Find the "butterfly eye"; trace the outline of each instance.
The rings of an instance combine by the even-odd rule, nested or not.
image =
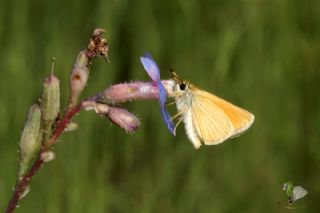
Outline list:
[[[187,86],[185,83],[183,83],[179,84],[180,91],[181,89],[182,91],[186,90]]]

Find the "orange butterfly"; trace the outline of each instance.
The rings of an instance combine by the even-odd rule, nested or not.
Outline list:
[[[178,111],[178,113],[171,119],[179,118],[174,130],[175,131],[180,122],[183,121],[185,125],[185,129],[188,137],[191,141],[197,150],[201,145],[201,141],[206,145],[214,145],[222,143],[229,138],[238,136],[250,127],[254,121],[254,115],[249,112],[234,105],[210,93],[198,88],[189,82],[183,80],[174,72],[172,72],[172,77],[174,81],[173,94]]]

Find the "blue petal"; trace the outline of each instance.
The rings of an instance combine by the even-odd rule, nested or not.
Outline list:
[[[160,80],[160,72],[158,67],[156,63],[152,57],[149,53],[145,53],[144,56],[140,57],[140,60],[144,67],[144,68],[150,77],[154,82],[156,82],[159,93],[159,97],[158,98],[160,105],[161,115],[163,120],[165,124],[173,135],[175,135],[174,130],[174,126],[173,122],[172,122],[169,114],[166,110],[165,107],[166,98],[167,96],[166,91]]]
[[[153,81],[156,81],[160,80],[160,72],[158,67],[156,63],[152,57],[149,53],[145,53],[143,57],[142,55],[140,58],[141,63],[143,64],[144,68],[150,77]]]
[[[166,97],[166,93],[165,89],[160,80],[157,81],[157,85],[159,92],[159,100],[161,112],[162,118],[168,128],[173,135],[175,135],[174,130],[174,125],[171,119],[169,114],[166,110],[165,107]]]

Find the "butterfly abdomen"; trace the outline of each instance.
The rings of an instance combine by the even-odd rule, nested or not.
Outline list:
[[[200,148],[201,144],[201,143],[194,127],[193,124],[191,110],[190,110],[183,114],[183,120],[185,127],[186,132],[188,137],[191,141],[196,149]]]
[[[190,93],[185,93],[183,97],[180,97],[176,98],[176,104],[178,111],[182,113],[182,117],[185,127],[186,133],[188,137],[191,141],[196,149],[198,149],[201,145],[200,139],[199,138],[193,125],[192,116],[191,106],[192,104],[192,94]]]

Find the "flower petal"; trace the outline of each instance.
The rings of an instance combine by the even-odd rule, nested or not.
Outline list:
[[[157,85],[159,92],[159,99],[160,107],[162,118],[168,128],[173,135],[175,135],[174,129],[174,125],[169,114],[166,110],[165,108],[166,96],[167,96],[166,93],[165,89],[160,80],[157,81]]]
[[[143,64],[144,68],[150,77],[153,81],[156,81],[160,80],[160,72],[158,67],[156,63],[152,57],[149,53],[145,53],[143,57],[142,55],[140,58],[141,63]]]
[[[168,112],[166,111],[165,106],[166,99],[167,95],[166,91],[160,79],[160,72],[158,67],[156,63],[152,57],[149,53],[145,53],[144,56],[140,57],[141,63],[143,64],[144,68],[153,81],[156,85],[158,89],[158,100],[160,104],[161,115],[164,122],[167,127],[172,134],[175,135],[174,130],[174,125],[172,121]]]

